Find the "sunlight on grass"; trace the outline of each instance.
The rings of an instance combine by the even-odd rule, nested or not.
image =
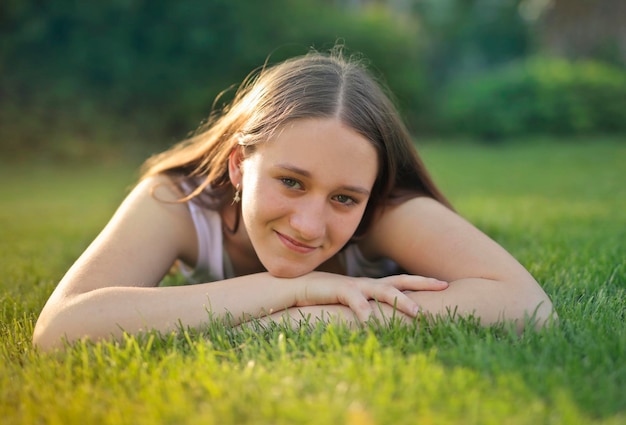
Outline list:
[[[225,351],[217,349],[209,341],[193,339],[184,347],[155,350],[128,337],[123,345],[106,343],[92,347],[80,345],[61,357],[33,356],[29,365],[16,379],[22,381],[20,419],[24,423],[121,423],[132,417],[132,423],[212,423],[229,424],[252,423],[413,423],[458,423],[471,424],[500,423],[504,417],[507,423],[592,423],[592,419],[579,409],[568,390],[561,388],[548,400],[540,396],[518,370],[485,375],[470,367],[446,366],[437,360],[437,349],[404,355],[394,347],[381,345],[375,334],[367,333],[355,338],[344,331],[330,327],[313,334],[315,349],[302,350],[302,335],[292,335],[293,339],[281,332],[268,335],[265,345],[249,339],[248,344]],[[43,388],[37,382],[47,382]]]
[[[353,331],[334,325],[311,324],[299,330],[284,329],[279,325],[237,330],[212,321],[205,328],[168,335],[149,334],[95,344],[79,343],[62,353],[42,354],[32,349],[30,340],[37,315],[60,277],[108,220],[136,176],[135,164],[76,167],[1,164],[0,171],[0,269],[0,416],[3,424],[163,423],[252,424],[502,424],[626,424],[626,328],[626,195],[625,144],[591,141],[586,144],[517,144],[495,147],[460,144],[433,144],[423,147],[424,158],[459,212],[511,251],[538,279],[552,298],[560,320],[559,327],[516,335],[505,327],[483,328],[470,319],[442,320],[420,326],[391,324],[388,328]]]

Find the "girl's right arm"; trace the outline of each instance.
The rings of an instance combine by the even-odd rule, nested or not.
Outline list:
[[[197,254],[197,238],[188,208],[185,204],[173,202],[181,196],[166,177],[156,177],[141,182],[127,197],[104,229],[70,269],[60,282],[44,307],[35,326],[33,343],[43,349],[61,347],[64,339],[74,341],[82,338],[99,339],[105,337],[119,337],[123,332],[134,333],[150,330],[166,332],[177,330],[180,325],[195,327],[207,322],[210,312],[218,318],[229,314],[235,324],[253,317],[261,317],[291,307],[336,304],[347,305],[359,320],[366,320],[372,311],[368,299],[375,299],[393,306],[397,302],[398,309],[412,315],[417,305],[400,291],[426,289],[433,286],[432,279],[397,279],[385,284],[366,279],[356,279],[317,271],[294,279],[276,278],[265,272],[212,283],[173,287],[157,287],[160,281],[177,259],[195,265]]]

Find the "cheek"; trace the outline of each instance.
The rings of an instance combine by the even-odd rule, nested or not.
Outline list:
[[[334,221],[333,226],[333,232],[339,240],[340,239],[346,242],[353,237],[360,223],[364,213],[365,208],[363,208],[350,214],[341,217]]]
[[[261,179],[248,177],[244,177],[242,188],[242,213],[248,224],[261,220],[269,220],[284,208],[284,200],[280,197],[271,181],[267,179]]]
[[[241,186],[243,206],[253,206],[263,199],[263,183],[260,178],[258,167],[253,160],[250,159],[243,162],[241,167],[242,173]]]

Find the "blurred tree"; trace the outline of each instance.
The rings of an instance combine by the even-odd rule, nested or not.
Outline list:
[[[519,13],[519,0],[413,0],[414,10],[423,28],[420,34],[427,39],[428,56],[431,68],[429,74],[433,76],[436,84],[441,85],[456,77],[477,73],[485,69],[527,55],[533,45],[528,26]]]
[[[346,13],[335,6],[308,0],[268,0],[260,3],[243,0],[187,0],[176,2],[165,0],[112,0],[94,3],[71,0],[2,0],[0,7],[0,148],[71,151],[98,140],[108,143],[117,139],[157,142],[154,149],[184,136],[209,114],[213,100],[220,91],[241,81],[249,71],[264,64],[307,52],[312,47],[322,50],[332,47],[338,39],[344,40],[349,50],[363,52],[378,74],[384,75],[407,113],[420,109],[424,79],[415,35],[383,13]]]
[[[430,67],[429,75],[433,77],[433,81],[439,85],[457,76],[481,72],[487,68],[525,56],[532,48],[532,35],[528,20],[521,12],[523,3],[549,0],[329,0],[333,3],[344,5],[353,10],[362,10],[374,8],[386,8],[398,18],[409,22],[413,26]]]
[[[0,5],[0,150],[55,150],[63,154],[80,155],[85,146],[116,144],[136,140],[153,151],[181,138],[209,114],[213,100],[219,92],[240,82],[251,69],[314,49],[326,50],[338,40],[344,40],[350,52],[362,52],[377,75],[390,87],[411,129],[420,134],[440,130],[439,101],[445,86],[492,71],[540,51],[572,57],[590,57],[624,65],[626,52],[626,3],[607,0],[268,0],[259,3],[245,0],[109,0],[105,2],[81,2],[74,0],[1,0]]]
[[[543,49],[554,54],[571,58],[592,58],[626,66],[626,2],[622,0],[549,0],[540,27],[540,38]]]

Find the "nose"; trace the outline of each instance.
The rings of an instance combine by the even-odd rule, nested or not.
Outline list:
[[[311,199],[306,202],[299,203],[290,216],[290,224],[293,230],[297,232],[297,236],[306,241],[313,241],[321,238],[325,236],[326,228],[326,204],[325,200],[317,200]]]

